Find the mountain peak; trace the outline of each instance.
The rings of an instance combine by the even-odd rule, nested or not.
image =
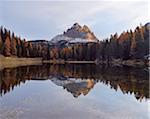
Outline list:
[[[75,38],[80,38],[90,40],[97,40],[97,39],[93,32],[92,33],[88,26],[84,25],[83,27],[78,24],[79,23],[74,23],[72,27],[66,30],[68,31],[64,32],[64,35],[68,37]]]
[[[88,26],[84,25],[84,26],[79,25],[79,23],[74,23],[72,27],[68,29],[62,34],[55,36],[51,41],[51,43],[58,44],[60,43],[63,44],[61,43],[65,44],[66,42],[69,43],[73,44],[76,43],[83,43],[94,42],[98,42],[98,40],[94,34],[93,31],[92,33]]]
[[[73,28],[81,28],[81,27],[78,23],[74,23],[72,27]]]
[[[83,31],[87,32],[91,32],[88,26],[84,25],[82,29]]]

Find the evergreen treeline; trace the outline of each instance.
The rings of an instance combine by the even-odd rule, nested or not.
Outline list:
[[[1,27],[0,30],[0,54],[1,54],[7,57],[13,56],[22,57],[44,57],[48,54],[45,53],[47,53],[47,49],[48,49],[47,45],[43,43],[38,43],[41,41],[34,42],[36,41],[27,41],[24,39],[22,39],[14,34],[15,33],[12,33],[8,30],[5,28]]]
[[[116,34],[110,36],[110,38],[104,40],[97,43],[81,43],[71,44],[66,47],[60,48],[56,47],[52,47],[50,51],[50,59],[55,59],[74,60],[102,60],[109,61],[113,59],[121,59],[125,60],[130,59],[143,59],[144,57],[145,56],[149,54],[149,30],[150,32],[149,24],[144,25],[146,26],[138,26],[133,32],[132,30],[121,33],[121,34],[119,37],[116,32]]]
[[[110,36],[110,38],[104,40],[97,43],[90,43],[92,42],[86,43],[79,43],[64,45],[60,47],[61,46],[54,46],[49,44],[48,41],[41,40],[37,41],[27,41],[24,39],[22,39],[9,31],[5,28],[1,27],[0,30],[0,54],[1,54],[8,57],[12,56],[23,57],[41,57],[44,59],[50,59],[77,60],[82,60],[80,61],[88,60],[86,61],[93,60],[104,60],[109,61],[113,59],[121,59],[125,60],[130,59],[143,59],[144,57],[145,56],[149,54],[149,29],[150,31],[149,23],[147,23],[147,24],[143,26],[142,25],[138,26],[133,32],[132,30],[121,33],[118,37],[117,33],[113,35]]]

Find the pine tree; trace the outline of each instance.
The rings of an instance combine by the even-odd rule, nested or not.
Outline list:
[[[2,35],[3,35],[1,31],[0,33],[0,54],[4,53],[3,52],[3,44]],[[2,31],[2,28],[1,29]]]
[[[11,48],[11,54],[15,56],[17,56],[17,43],[16,39],[14,35],[14,33],[12,33]]]
[[[11,49],[10,51],[11,46],[9,45],[11,45],[10,36],[10,32],[7,32],[7,34],[4,44],[4,56],[11,56],[11,51],[10,53]]]

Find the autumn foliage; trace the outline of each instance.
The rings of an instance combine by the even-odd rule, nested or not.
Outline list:
[[[110,61],[113,59],[121,59],[125,60],[132,59],[142,59],[147,55],[149,54],[149,29],[150,31],[149,23],[148,23],[143,26],[141,25],[137,27],[134,31],[131,30],[122,32],[119,36],[116,32],[116,34],[110,36],[110,38],[105,39],[102,41],[97,42],[77,43],[67,45],[60,46],[56,46],[50,45],[48,41],[44,40],[28,41],[30,40],[22,39],[9,31],[5,28],[1,27],[0,32],[0,54],[1,54],[8,57],[12,56],[19,57],[33,57],[31,58],[38,57],[42,57],[43,59],[60,60],[71,60],[88,61],[101,60]]]
[[[36,57],[45,57],[47,56],[47,52],[48,46],[47,44],[41,43],[44,41],[27,41],[24,39],[22,39],[14,34],[13,32],[11,35],[10,31],[5,28],[1,27],[0,32],[0,54],[1,54],[8,57],[12,56],[15,57],[33,57],[31,58]]]

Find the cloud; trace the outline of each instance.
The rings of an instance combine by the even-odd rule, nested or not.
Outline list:
[[[95,2],[91,1],[55,1],[57,2],[51,1],[23,1],[19,2],[19,1],[12,2],[8,1],[4,2],[0,2],[0,11],[2,11],[0,18],[0,23],[5,26],[13,30],[18,34],[20,34],[24,37],[26,37],[29,39],[40,39],[38,38],[49,39],[55,35],[61,33],[69,27],[76,22],[78,22],[82,25],[85,24],[89,26],[95,34],[102,38],[109,37],[110,33],[119,32],[122,30],[129,28],[133,28],[140,23],[144,23],[148,22],[148,5],[147,1],[122,1],[124,2],[116,1],[109,1],[96,1]]]

